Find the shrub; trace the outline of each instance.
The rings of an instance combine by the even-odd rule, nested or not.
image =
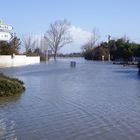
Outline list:
[[[21,81],[17,79],[13,78],[11,78],[2,74],[0,74],[0,96],[8,96],[16,94],[19,94],[25,91],[24,83]]]

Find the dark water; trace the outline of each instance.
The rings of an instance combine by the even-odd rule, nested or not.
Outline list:
[[[9,75],[15,76],[24,81],[27,89],[25,93],[20,96],[5,98],[0,98],[0,140],[140,140],[140,78],[137,73],[137,69],[115,65],[104,62],[88,62],[81,59],[77,59],[77,64],[76,68],[70,68],[70,59],[65,60],[60,60],[56,62],[51,61],[47,64],[43,64],[16,68],[8,68],[0,70]]]

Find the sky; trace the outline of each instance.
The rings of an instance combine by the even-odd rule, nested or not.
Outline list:
[[[60,20],[67,19],[71,24],[71,33],[74,39],[72,44],[64,47],[61,51],[65,53],[76,52],[81,52],[81,47],[89,38],[93,29],[97,29],[100,34],[100,41],[106,41],[109,34],[113,38],[118,38],[126,35],[130,40],[135,42],[140,43],[140,0],[0,0],[0,17],[4,22],[6,24],[14,26],[14,31],[21,38],[25,35],[29,34],[33,34],[39,36],[43,34],[48,30],[50,23],[52,23],[56,20]]]

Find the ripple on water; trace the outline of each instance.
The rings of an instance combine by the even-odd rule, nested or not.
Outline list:
[[[107,63],[79,60],[81,59],[75,60],[77,63],[76,68],[72,69],[70,67],[70,60],[64,60],[66,61],[61,60],[55,63],[51,62],[47,64],[43,64],[31,66],[7,69],[4,69],[4,72],[10,75],[16,76],[24,81],[27,88],[26,92],[18,98],[5,100],[0,100],[0,138],[8,140],[14,139],[25,140],[76,140],[140,140],[140,100],[139,96],[140,86],[140,81],[135,69],[118,66]]]

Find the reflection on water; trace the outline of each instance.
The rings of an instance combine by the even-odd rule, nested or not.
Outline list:
[[[13,139],[22,140],[95,140],[139,140],[140,138],[140,78],[137,73],[137,69],[115,65],[105,62],[100,62],[86,61],[82,59],[76,59],[76,68],[70,68],[70,59],[63,59],[56,62],[51,61],[47,64],[43,64],[23,67],[0,69],[5,73],[19,78],[24,81],[27,89],[26,92],[19,97],[0,99],[0,139],[4,139],[9,140]]]
[[[15,130],[15,122],[13,121],[9,121],[7,124],[6,121],[7,121],[5,117],[5,116],[2,117],[5,119],[1,119],[0,122],[0,138],[2,138],[8,140],[17,140],[17,138]]]
[[[14,118],[9,119],[7,115],[7,111],[9,112],[11,107],[12,110],[12,106],[15,104],[17,104],[20,99],[21,95],[17,95],[13,97],[0,97],[0,138],[2,138],[8,140],[17,140],[15,125],[16,125],[14,120],[13,120]]]
[[[14,103],[19,102],[19,101],[21,97],[21,95],[14,95],[16,96],[11,97],[13,96],[5,97],[0,97],[0,106],[6,106]]]

